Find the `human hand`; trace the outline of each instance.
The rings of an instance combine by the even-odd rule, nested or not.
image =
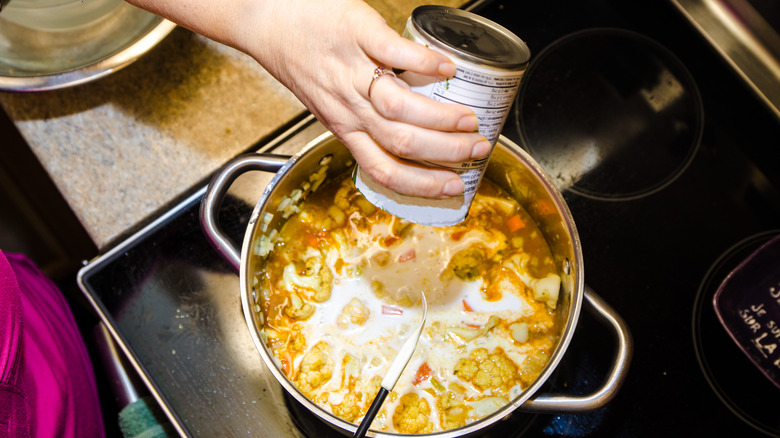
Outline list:
[[[132,4],[155,13],[189,29],[251,55],[277,79],[294,93],[309,110],[349,148],[359,165],[378,183],[403,194],[434,198],[461,194],[465,188],[462,180],[452,171],[426,167],[417,161],[461,162],[488,156],[491,144],[477,132],[478,120],[473,111],[461,105],[441,103],[413,92],[402,80],[385,75],[376,80],[369,96],[368,91],[374,70],[379,66],[395,68],[433,77],[452,77],[456,67],[445,55],[403,38],[390,28],[379,14],[362,0],[234,0],[227,2],[214,2],[207,0],[127,0]]]
[[[486,156],[491,148],[490,142],[477,133],[478,121],[473,111],[464,106],[438,102],[413,92],[402,80],[386,75],[379,77],[368,94],[373,72],[377,66],[390,67],[436,77],[452,77],[456,67],[445,55],[403,38],[388,26],[380,15],[362,0],[271,0],[254,2],[242,20],[243,32],[238,35],[240,49],[251,55],[282,83],[292,91],[313,114],[345,144],[363,170],[377,182],[400,193],[433,198],[462,194],[464,185],[460,178],[451,171],[426,167],[416,161],[460,162]]]

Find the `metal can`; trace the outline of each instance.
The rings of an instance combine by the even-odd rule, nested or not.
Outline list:
[[[464,104],[475,112],[479,120],[479,132],[495,146],[514,100],[530,58],[530,52],[526,44],[509,30],[481,16],[459,9],[442,6],[420,6],[415,9],[407,22],[404,32],[405,37],[449,56],[458,68],[455,77],[444,80],[407,72],[402,73],[399,77],[409,84],[412,90],[438,101]],[[464,195],[440,199],[421,198],[400,194],[378,184],[357,166],[352,177],[358,190],[374,205],[396,216],[419,224],[435,226],[450,226],[462,222],[466,217],[489,160],[489,155],[484,158],[458,163],[424,161],[423,165],[448,169],[460,175],[465,185]]]

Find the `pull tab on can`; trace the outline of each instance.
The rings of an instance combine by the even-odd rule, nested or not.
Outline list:
[[[398,76],[409,84],[413,91],[439,101],[466,105],[475,112],[479,120],[479,132],[495,146],[518,90],[530,57],[530,52],[526,44],[509,30],[481,16],[459,9],[442,6],[421,6],[414,10],[405,27],[404,37],[447,55],[455,63],[457,70],[454,78],[442,79],[406,72]],[[467,214],[488,163],[488,157],[460,163],[424,161],[423,165],[448,169],[458,174],[465,184],[464,195],[440,199],[432,199],[403,195],[379,185],[357,166],[352,178],[358,190],[374,205],[398,217],[420,224],[434,226],[450,226],[462,222]]]

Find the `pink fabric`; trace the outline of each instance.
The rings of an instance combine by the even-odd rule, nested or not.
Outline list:
[[[0,252],[0,437],[51,437],[74,438],[104,437],[102,418],[93,371],[89,357],[75,321],[64,298],[54,283],[44,275],[25,256]]]

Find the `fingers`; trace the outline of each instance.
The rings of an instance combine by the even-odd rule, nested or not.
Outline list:
[[[429,198],[439,198],[463,194],[464,184],[460,177],[453,172],[447,170],[425,167],[419,164],[400,159],[389,153],[379,146],[368,136],[363,133],[355,133],[344,137],[344,143],[350,150],[362,169],[376,182],[397,192],[405,195]]]
[[[456,66],[446,55],[404,38],[399,38],[395,31],[386,26],[381,29],[374,29],[363,33],[368,36],[361,42],[363,51],[383,65],[391,66],[398,69],[411,71],[429,76],[447,78],[453,77],[456,72]]]
[[[361,168],[376,182],[402,194],[431,198],[462,194],[464,186],[459,176],[451,171],[429,168],[422,164],[409,161],[444,161],[459,162],[486,156],[491,146],[476,131],[478,123],[473,111],[463,106],[438,102],[413,92],[404,82],[389,75],[380,76],[374,81],[370,98],[368,94],[374,70],[379,66],[403,69],[424,76],[439,78],[455,75],[455,66],[446,56],[403,38],[385,24],[381,17],[363,2],[356,0],[330,0],[343,4],[341,8],[332,7],[330,2],[313,2],[335,10],[349,11],[341,14],[318,14],[309,9],[297,11],[297,28],[310,29],[313,35],[329,35],[328,38],[292,38],[280,39],[274,31],[279,23],[275,22],[261,28],[263,38],[255,39],[270,44],[271,48],[255,45],[255,56],[271,74],[285,84],[312,113],[349,148]]]
[[[424,160],[443,162],[460,162],[484,157],[491,151],[491,145],[485,138],[477,133],[479,121],[473,111],[465,106],[435,101],[410,90],[401,80],[383,76],[377,79],[373,84],[371,103],[379,117],[366,124],[365,129],[385,150],[401,158],[412,160]]]
[[[425,128],[453,132],[475,132],[478,128],[478,119],[472,110],[464,106],[435,101],[427,97],[410,90],[408,86],[400,79],[395,80],[391,77],[385,78],[380,77],[373,84],[370,100],[375,110],[386,119],[397,121],[406,121]]]
[[[401,158],[410,160],[457,163],[485,157],[490,151],[491,145],[485,138],[477,133],[452,133],[426,129],[406,124],[385,122],[374,124],[367,130],[373,138],[378,140],[379,144],[390,153]]]

